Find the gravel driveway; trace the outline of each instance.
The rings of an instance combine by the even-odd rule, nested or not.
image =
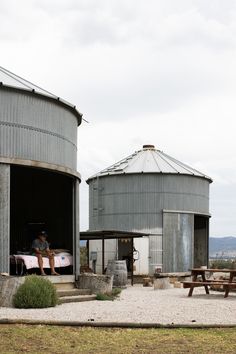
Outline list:
[[[128,288],[122,291],[120,298],[114,301],[96,301],[77,303],[64,304],[48,309],[28,309],[0,308],[0,319],[21,319],[46,320],[80,321],[109,322],[125,322],[148,323],[173,324],[236,324],[236,293],[232,293],[225,299],[223,293],[213,292],[209,295],[205,295],[204,289],[196,288],[192,298],[187,298],[188,289],[153,290],[153,288],[145,288],[139,285]]]

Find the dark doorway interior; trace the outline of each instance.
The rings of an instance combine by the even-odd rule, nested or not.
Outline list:
[[[128,273],[129,272],[131,272],[132,268],[132,261],[133,257],[132,246],[132,240],[130,239],[119,239],[118,242],[118,259],[121,260],[126,260]]]
[[[207,267],[208,263],[208,255],[209,233],[209,217],[197,215],[195,215],[194,218],[194,267],[198,267],[206,265]]]
[[[73,179],[67,176],[49,171],[27,167],[11,166],[11,181],[10,238],[10,253],[14,254],[20,251],[26,251],[30,250],[32,241],[39,230],[46,229],[48,235],[48,239],[51,248],[61,248],[73,251]]]

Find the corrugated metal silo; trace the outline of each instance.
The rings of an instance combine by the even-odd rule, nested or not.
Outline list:
[[[136,262],[136,274],[152,274],[158,267],[167,272],[186,271],[194,265],[202,265],[208,263],[208,241],[209,211],[209,184],[213,181],[209,177],[158,150],[152,145],[144,145],[143,149],[122,160],[88,179],[89,189],[89,230],[115,230],[132,231],[149,233],[150,237],[135,241],[135,248],[139,251],[140,260]],[[105,247],[107,248],[106,261],[117,256],[122,257],[121,253],[116,249],[120,246],[114,241]],[[100,244],[92,241],[89,249],[100,252]]]
[[[72,250],[74,242],[79,249],[78,206],[78,199],[80,175],[77,171],[77,128],[81,123],[81,114],[69,103],[14,74],[0,67],[0,271],[9,273],[9,254],[29,245],[28,233],[33,224],[45,223],[51,231],[51,235],[58,240],[58,245],[66,246],[65,242],[66,236],[70,240],[69,245]],[[77,270],[79,270],[79,259],[77,254]],[[65,235],[67,230],[70,235]]]

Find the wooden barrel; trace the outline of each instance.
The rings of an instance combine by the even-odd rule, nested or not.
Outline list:
[[[119,287],[126,286],[127,284],[128,279],[127,272],[127,265],[125,260],[109,260],[107,266],[106,274],[109,275],[114,275],[113,284],[113,286]]]

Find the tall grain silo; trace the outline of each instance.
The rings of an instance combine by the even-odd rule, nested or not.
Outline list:
[[[209,215],[209,186],[212,181],[211,178],[158,150],[152,145],[144,145],[142,150],[137,151],[131,155],[88,179],[89,189],[89,230],[119,230],[149,233],[148,237],[135,240],[136,255],[138,259],[135,264],[136,274],[152,274],[158,269],[167,272],[185,272],[191,267],[204,265],[208,263]],[[107,240],[105,262],[111,259],[127,259],[131,251],[127,242]],[[101,260],[101,244],[97,241],[92,241],[90,245],[90,251],[98,253],[97,269],[100,270]]]
[[[80,175],[77,171],[77,128],[81,123],[82,115],[77,111],[76,107],[5,69],[0,67],[0,272],[9,272],[9,263],[10,255],[20,251],[29,250],[37,229],[46,228],[53,247],[70,249],[74,255],[74,273],[79,272],[79,223],[78,204]]]

